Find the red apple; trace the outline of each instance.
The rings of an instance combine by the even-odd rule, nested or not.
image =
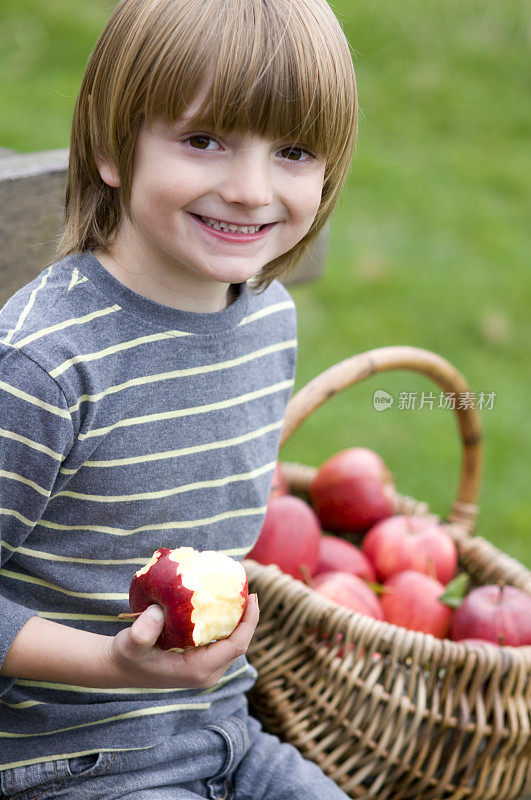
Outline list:
[[[376,594],[363,579],[349,572],[337,571],[331,571],[317,576],[312,587],[321,595],[341,605],[379,620],[384,619],[381,603]]]
[[[328,531],[363,533],[376,522],[389,516],[394,513],[396,493],[392,477],[382,459],[373,451],[362,447],[346,449],[337,453],[322,464],[309,487],[310,500],[320,520],[322,527]]]
[[[283,496],[289,494],[289,484],[282,472],[282,466],[280,462],[277,462],[273,472],[272,481],[269,497]]]
[[[162,548],[158,549],[147,564],[135,573],[130,586],[129,603],[132,612],[141,612],[154,602],[164,609],[164,628],[156,644],[163,650],[180,649],[207,644],[230,635],[241,619],[247,602],[248,592],[247,576],[242,564],[222,553],[214,551],[199,552],[190,547],[181,547],[176,549]]]
[[[362,550],[373,565],[378,579],[384,581],[395,573],[410,569],[425,573],[437,578],[442,584],[446,584],[457,572],[458,556],[456,545],[445,529],[432,518],[418,515],[397,515],[377,523],[368,531],[362,543]]]
[[[264,564],[275,564],[283,571],[299,579],[304,579],[310,576],[316,567],[318,557],[321,529],[318,518],[310,506],[300,498],[290,495],[273,497],[269,500],[263,525],[257,541],[248,557]]]
[[[429,576],[413,570],[406,570],[394,574],[383,585],[383,591],[381,599],[385,620],[389,622],[409,629],[431,634],[439,638],[443,638],[447,636],[452,616],[452,609],[438,600],[444,591],[444,586],[440,582]]]
[[[376,581],[375,571],[367,558],[359,548],[345,540],[333,535],[321,535],[319,543],[319,555],[317,565],[313,573],[314,577],[325,572],[336,571],[348,572],[358,576],[367,581],[372,582]]]
[[[460,607],[455,610],[449,636],[454,640],[473,639],[481,639],[505,646],[531,645],[531,596],[522,590],[512,586],[501,586],[497,584],[490,584],[472,589],[465,597]]]

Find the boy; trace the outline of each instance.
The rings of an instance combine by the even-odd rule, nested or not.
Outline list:
[[[64,235],[58,261],[10,299],[0,314],[0,524],[2,528],[0,688],[0,797],[126,798],[342,798],[344,794],[290,747],[265,734],[247,712],[245,696],[255,677],[244,655],[259,617],[254,596],[239,626],[229,639],[180,654],[153,647],[163,625],[160,609],[153,605],[129,627],[120,622],[132,574],[158,547],[216,549],[242,559],[253,546],[263,521],[285,407],[293,384],[296,346],[294,305],[277,278],[289,271],[328,219],[349,169],[356,133],[356,91],[351,56],[342,29],[324,0],[121,0],[92,52],[73,117]]]

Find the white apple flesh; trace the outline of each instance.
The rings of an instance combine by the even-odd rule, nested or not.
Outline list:
[[[183,547],[172,550],[166,547],[158,549],[147,564],[135,573],[130,585],[129,600],[131,612],[141,612],[154,603],[160,605],[164,611],[164,628],[156,644],[162,649],[171,650],[205,645],[213,641],[225,638],[231,634],[243,616],[248,596],[247,576],[241,564],[223,553],[212,551],[198,551],[190,547]]]

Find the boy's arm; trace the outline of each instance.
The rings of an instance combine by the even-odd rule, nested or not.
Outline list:
[[[237,658],[246,652],[258,621],[258,605],[256,595],[250,595],[244,617],[230,637],[203,647],[192,648],[182,653],[161,650],[154,646],[163,626],[163,611],[157,606],[151,606],[128,628],[111,637],[72,628],[38,617],[33,617],[24,624],[9,648],[0,672],[2,676],[46,681],[98,688],[136,687],[141,688],[208,688],[214,685]]]
[[[36,612],[25,606],[26,584],[12,556],[21,548],[39,520],[43,517],[63,461],[72,447],[75,435],[67,400],[53,379],[42,368],[14,346],[3,340],[0,344],[0,636],[0,665],[14,638]],[[0,693],[9,687],[9,682],[3,679],[0,683]]]
[[[20,548],[39,520],[45,515],[48,498],[52,494],[61,465],[71,449],[75,436],[66,398],[49,375],[15,348],[0,343],[0,665],[0,692],[10,685],[8,678],[21,678],[103,688],[131,687],[148,688],[198,688],[213,685],[237,657],[246,651],[257,620],[256,603],[252,600],[240,625],[229,639],[181,654],[163,651],[153,646],[162,628],[162,619],[154,619],[146,612],[130,627],[111,637],[76,629],[39,616],[24,605],[24,574],[19,578],[17,566],[12,567],[11,556]]]

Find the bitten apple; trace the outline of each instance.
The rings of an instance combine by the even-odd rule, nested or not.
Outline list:
[[[383,584],[383,592],[381,598],[385,621],[413,630],[431,634],[436,637],[443,638],[447,636],[452,616],[452,610],[439,600],[444,591],[444,586],[438,581],[423,573],[411,570],[407,570],[393,575]]]
[[[376,594],[362,578],[347,572],[337,571],[330,571],[316,577],[313,586],[314,590],[336,603],[378,620],[384,620],[384,615],[380,601]]]
[[[323,573],[333,571],[341,571],[354,574],[369,582],[376,582],[375,572],[367,557],[359,548],[347,541],[336,536],[323,534],[319,541],[319,553],[317,565],[313,573],[314,577]]]
[[[129,603],[132,612],[141,612],[154,602],[164,609],[164,628],[156,644],[163,650],[178,649],[204,645],[229,636],[243,616],[248,596],[247,576],[242,564],[222,553],[214,551],[198,551],[190,547],[181,547],[176,549],[162,548],[158,549],[147,564],[135,573],[130,586]]]
[[[310,499],[324,529],[328,531],[362,533],[379,520],[389,517],[394,513],[396,501],[396,493],[393,479],[383,460],[372,450],[360,447],[347,449],[337,453],[322,464],[309,487]]]
[[[456,545],[443,527],[434,518],[418,515],[396,515],[375,524],[367,533],[362,543],[362,550],[374,567],[379,580],[384,581],[398,572],[410,569],[428,574],[445,584],[455,575],[458,563],[458,555]]]
[[[293,496],[276,496],[269,500],[262,528],[258,540],[248,556],[264,565],[275,564],[283,571],[298,579],[306,579],[311,575],[317,563],[321,529],[318,518],[310,506],[300,498]]]
[[[455,640],[482,639],[499,645],[510,646],[531,645],[531,596],[516,587],[490,584],[473,588],[465,597],[460,607],[455,610],[450,631],[450,637]]]

